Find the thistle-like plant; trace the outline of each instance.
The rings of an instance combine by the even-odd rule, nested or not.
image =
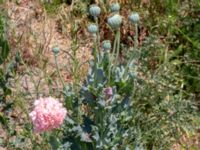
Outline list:
[[[111,46],[111,42],[107,40],[102,42],[102,49],[96,47],[98,41],[94,40],[94,48],[93,56],[94,59],[90,61],[90,66],[89,70],[88,75],[81,88],[78,94],[77,94],[70,85],[65,88],[65,99],[67,104],[67,101],[72,101],[73,109],[74,109],[72,115],[68,119],[72,121],[68,122],[66,120],[66,129],[64,133],[65,138],[62,140],[71,142],[71,149],[81,149],[81,145],[85,145],[85,149],[108,149],[120,147],[119,143],[122,142],[123,144],[122,148],[125,148],[126,143],[131,142],[133,129],[128,127],[128,121],[132,119],[133,114],[132,109],[132,104],[131,100],[132,98],[133,84],[136,77],[131,74],[131,70],[128,70],[127,76],[125,73],[126,63],[125,65],[120,62],[118,58],[120,49],[120,26],[122,22],[122,18],[119,14],[115,14],[108,18],[108,22],[109,26],[113,29],[116,35],[113,47]],[[88,31],[95,35],[98,28],[96,23],[88,26]],[[74,128],[67,129],[68,125]],[[96,52],[98,48],[100,51]],[[111,51],[112,47],[114,49]],[[128,69],[131,69],[129,66]]]

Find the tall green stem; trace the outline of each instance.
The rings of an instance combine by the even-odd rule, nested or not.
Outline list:
[[[99,55],[100,51],[100,49],[99,51],[100,45],[100,32],[98,30],[97,35],[97,40],[96,45],[97,43],[97,49]],[[98,28],[99,26],[98,19],[99,18],[95,17],[95,22],[97,26]]]
[[[63,86],[64,88],[65,86],[65,84],[60,73],[60,72],[57,61],[57,54],[54,54],[54,56],[56,67],[57,72],[59,76],[61,82]]]
[[[98,39],[97,34],[92,35],[94,36],[94,47],[93,45],[94,49],[93,53],[94,55],[94,81],[93,86],[96,86],[96,77],[97,69],[97,65],[99,61],[99,57],[98,44]]]
[[[136,22],[135,26],[135,30],[134,41],[134,51],[137,51],[138,49],[138,25]],[[134,56],[134,55],[133,53],[129,60],[126,66],[125,71],[124,77],[127,76],[130,64],[132,63]],[[139,53],[137,60],[137,62],[140,58],[140,54],[141,56],[140,52],[141,54],[140,50],[138,53]]]
[[[97,42],[98,44],[97,40],[98,42],[97,35],[98,34],[93,34],[93,40],[94,46],[93,47],[94,49],[93,50],[94,60],[95,64],[99,61],[98,54],[98,46]]]
[[[135,32],[134,41],[134,45],[135,49],[138,48],[138,24],[136,22],[135,27]]]
[[[137,50],[139,54],[137,59],[137,63],[140,59],[141,55],[141,51],[139,51],[138,44],[138,25],[136,22],[135,27],[135,35],[136,33],[135,37],[134,41],[135,39],[135,50]],[[136,72],[138,68],[138,65],[136,65]]]
[[[116,49],[118,38],[119,30],[118,30],[115,36],[115,40],[114,41],[112,53],[109,61],[109,67],[108,74],[108,78],[109,82],[110,82],[112,67],[112,63],[115,57]]]
[[[117,49],[116,47],[116,53],[115,64],[114,69],[116,67],[118,60],[120,48],[120,29],[118,29],[117,34],[117,40],[116,45]]]

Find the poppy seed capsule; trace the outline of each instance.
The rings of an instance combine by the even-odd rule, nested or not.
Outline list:
[[[95,24],[90,24],[88,27],[88,32],[92,33],[93,34],[98,32],[98,26]]]
[[[110,50],[111,48],[111,42],[109,40],[105,40],[102,42],[102,46],[104,50]]]
[[[119,3],[115,3],[111,4],[110,8],[111,12],[119,12],[120,8],[120,7]]]
[[[60,49],[59,47],[53,47],[53,49],[52,50],[55,55],[59,53]]]
[[[89,9],[89,11],[90,15],[94,17],[98,17],[99,16],[101,12],[101,8],[99,6],[95,5],[91,5]]]
[[[113,15],[107,19],[107,22],[111,28],[119,28],[122,22],[122,18],[119,14],[115,14]]]
[[[139,21],[139,14],[135,12],[134,12],[129,16],[129,19],[133,24],[137,24]]]

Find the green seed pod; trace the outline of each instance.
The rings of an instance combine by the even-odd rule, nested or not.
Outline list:
[[[129,16],[129,20],[134,24],[137,24],[139,21],[139,14],[136,12],[131,12],[133,13]]]
[[[105,40],[102,42],[102,46],[105,51],[106,49],[106,51],[111,49],[111,44],[110,40]]]
[[[53,47],[53,49],[52,50],[55,55],[59,53],[60,49],[59,47]]]
[[[90,15],[94,17],[98,17],[99,16],[101,12],[101,8],[99,6],[95,5],[91,5],[89,9],[89,11]]]
[[[120,27],[120,26],[122,22],[122,18],[119,14],[115,14],[111,16],[107,19],[107,22],[111,28],[115,28],[115,29]]]
[[[119,3],[115,3],[111,4],[110,8],[111,12],[119,12],[120,8],[120,7]]]
[[[88,32],[92,33],[93,34],[97,33],[98,31],[98,26],[95,24],[90,24],[88,27]]]

